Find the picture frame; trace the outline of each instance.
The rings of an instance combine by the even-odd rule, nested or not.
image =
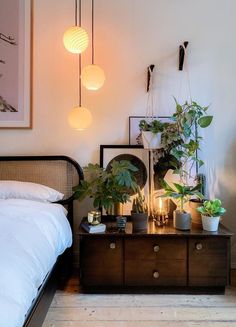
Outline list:
[[[141,134],[140,130],[139,129],[139,124],[140,120],[145,119],[149,120],[153,119],[157,119],[163,122],[171,122],[170,117],[171,116],[156,116],[152,117],[138,116],[129,116],[129,145],[142,145],[142,141],[140,136]]]
[[[1,22],[0,39],[0,125],[0,129],[32,129],[32,20],[33,0],[17,0],[14,2],[6,0],[2,0],[1,3],[0,18]],[[6,12],[11,13],[11,19],[5,14]]]
[[[139,170],[136,177],[138,185],[139,185],[143,194],[145,195],[147,202],[149,201],[150,185],[150,153],[145,149],[141,146],[137,145],[100,145],[100,166],[106,169],[113,160],[128,160],[137,167],[139,168]],[[136,194],[130,196],[131,202],[128,202],[122,205],[122,214],[128,216],[130,215],[132,207],[132,202]],[[104,212],[101,214],[105,214]]]

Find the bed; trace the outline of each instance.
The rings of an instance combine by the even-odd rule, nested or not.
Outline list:
[[[73,200],[73,186],[77,185],[83,178],[82,168],[72,159],[65,156],[20,156],[16,157],[0,157],[0,240],[0,326],[17,327],[40,327],[43,322],[59,281],[65,281],[71,271],[72,263]],[[38,189],[38,185],[54,191],[45,195],[45,190]],[[18,191],[12,195],[11,182]],[[25,186],[30,186],[30,198],[26,192]],[[45,196],[50,198],[50,203],[44,201]],[[63,199],[57,196],[64,193]],[[36,185],[36,189],[32,191],[32,186]],[[32,195],[35,190],[36,200]],[[10,197],[7,192],[10,188]],[[24,197],[20,198],[23,191]]]

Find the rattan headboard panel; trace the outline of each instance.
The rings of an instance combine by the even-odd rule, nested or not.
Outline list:
[[[81,179],[83,179],[83,175],[81,167],[75,161],[68,157],[64,156],[38,156],[36,157],[0,157],[0,180],[12,180],[30,182],[39,183],[48,186],[57,190],[65,195],[64,200],[69,198],[73,195],[72,187],[78,184]]]

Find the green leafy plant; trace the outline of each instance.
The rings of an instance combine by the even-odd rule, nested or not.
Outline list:
[[[185,212],[184,209],[184,202],[185,204],[189,200],[191,196],[195,196],[200,199],[202,199],[202,195],[199,191],[199,190],[201,186],[199,183],[197,186],[192,186],[182,185],[177,183],[173,183],[174,187],[171,187],[167,182],[163,180],[162,183],[163,189],[164,187],[165,193],[160,197],[172,197],[173,199],[177,199],[179,202],[179,208],[181,212]]]
[[[214,200],[210,200],[204,201],[203,206],[202,206],[198,208],[197,209],[198,212],[205,216],[212,217],[218,217],[223,215],[226,211],[221,205],[222,205],[221,201],[218,199],[212,199]]]
[[[164,128],[167,123],[164,123],[159,120],[153,120],[149,121],[149,122],[143,119],[144,120],[140,120],[139,127],[140,131],[150,131],[154,134],[156,134],[160,132],[163,132]]]
[[[176,110],[171,118],[172,122],[166,125],[162,133],[162,144],[165,151],[167,151],[177,159],[181,163],[180,167],[176,167],[176,173],[179,173],[181,177],[183,182],[185,176],[185,183],[189,176],[190,177],[192,167],[196,161],[199,167],[205,163],[200,159],[198,158],[196,154],[199,149],[200,151],[200,143],[202,139],[197,132],[198,127],[205,128],[209,126],[212,122],[213,116],[207,115],[207,111],[210,106],[204,107],[200,106],[198,103],[194,102],[188,103],[187,101],[182,105],[179,104],[175,98]],[[187,166],[190,167],[187,172],[185,169]]]
[[[136,192],[137,188],[137,185],[134,174],[139,169],[126,160],[116,161],[114,160],[111,164],[110,170],[106,170],[102,168],[97,164],[88,164],[84,169],[85,175],[88,176],[85,180],[81,181],[81,183],[73,188],[75,192],[75,198],[82,202],[86,197],[90,197],[94,199],[93,204],[94,208],[103,207],[106,211],[110,209],[114,204],[119,203],[125,203],[130,200],[130,192]]]
[[[132,213],[148,213],[148,208],[145,197],[141,192],[140,187],[138,187],[138,189],[137,196],[133,199],[132,208]]]

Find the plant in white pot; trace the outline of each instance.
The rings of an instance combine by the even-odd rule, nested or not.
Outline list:
[[[138,231],[147,229],[148,217],[148,208],[147,203],[145,197],[141,192],[140,188],[138,186],[138,193],[136,197],[133,200],[131,215],[131,219],[133,227],[133,231]]]
[[[173,212],[173,224],[176,229],[183,230],[189,230],[191,227],[191,214],[185,211],[184,206],[185,203],[188,202],[191,196],[195,196],[198,198],[202,198],[202,194],[199,191],[200,185],[194,186],[195,187],[184,185],[182,185],[177,183],[173,183],[174,187],[172,187],[165,181],[163,181],[163,187],[165,190],[165,194],[160,197],[170,197],[177,200],[178,204],[178,205],[177,209]]]
[[[167,123],[164,123],[159,120],[154,119],[150,121],[146,121],[145,119],[142,119],[139,124],[139,128],[142,134],[142,137],[143,145],[145,149],[157,149],[162,148],[161,139],[161,133],[163,132],[164,128]]]
[[[212,199],[214,200],[210,200],[204,201],[203,206],[197,208],[197,211],[201,213],[202,218],[202,222],[203,228],[204,230],[213,232],[218,230],[219,223],[221,216],[227,211],[220,205],[222,205],[221,201],[218,199]]]

